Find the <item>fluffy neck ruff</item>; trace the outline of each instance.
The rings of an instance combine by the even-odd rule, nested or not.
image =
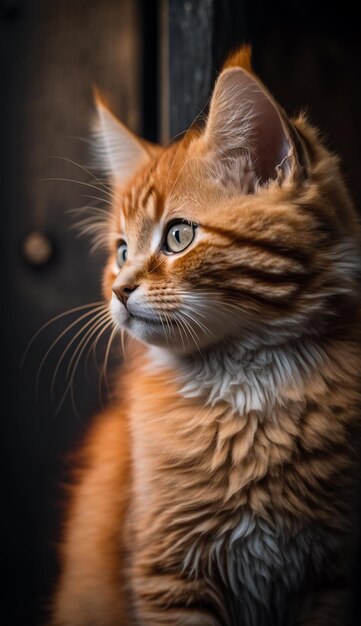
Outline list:
[[[196,353],[190,356],[176,357],[164,350],[151,348],[151,363],[161,367],[170,366],[176,371],[176,376],[180,385],[180,393],[185,397],[204,397],[205,403],[212,406],[221,401],[226,402],[234,412],[244,414],[252,411],[264,415],[273,410],[276,405],[284,405],[291,394],[293,400],[302,398],[302,390],[305,382],[327,357],[325,351],[310,339],[304,340],[298,340],[277,345],[258,347],[250,347],[236,340],[212,348],[205,354]]]

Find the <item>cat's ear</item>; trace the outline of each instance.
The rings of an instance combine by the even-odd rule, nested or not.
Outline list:
[[[95,101],[97,113],[96,119],[93,128],[93,150],[97,167],[106,173],[116,183],[123,186],[133,177],[136,172],[150,160],[150,154],[145,142],[140,139],[120,122],[109,109],[102,98],[99,93],[95,91]]]
[[[219,76],[211,99],[209,114],[204,136],[209,147],[218,157],[242,153],[250,159],[259,181],[263,183],[276,178],[283,179],[292,172],[299,173],[304,167],[307,156],[301,139],[281,108],[277,104],[269,92],[255,76],[241,67],[228,66]]]

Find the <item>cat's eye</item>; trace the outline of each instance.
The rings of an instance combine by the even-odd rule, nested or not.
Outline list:
[[[125,263],[127,259],[127,244],[124,242],[120,242],[117,249],[116,254],[116,262],[118,267],[121,268]]]
[[[192,242],[194,238],[195,232],[195,225],[185,222],[180,221],[172,224],[169,228],[166,235],[164,248],[165,252],[172,253],[177,253],[182,251],[186,249]]]

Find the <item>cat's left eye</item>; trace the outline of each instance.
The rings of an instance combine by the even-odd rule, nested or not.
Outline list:
[[[194,238],[196,226],[187,222],[176,222],[171,225],[167,232],[165,240],[164,248],[165,252],[172,253],[178,253],[186,249],[192,242]]]
[[[116,254],[116,261],[118,268],[121,268],[125,263],[127,259],[127,244],[124,242],[120,242],[117,249]]]

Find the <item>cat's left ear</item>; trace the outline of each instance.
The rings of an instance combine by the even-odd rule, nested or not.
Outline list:
[[[102,170],[116,183],[123,187],[136,173],[143,166],[151,159],[151,150],[149,144],[145,143],[119,121],[109,109],[100,94],[95,90],[95,101],[97,112],[97,116],[93,128],[93,149],[97,167]]]
[[[211,151],[221,159],[223,155],[228,159],[242,153],[249,158],[261,184],[274,179],[282,180],[291,174],[304,176],[307,170],[308,160],[307,152],[302,140],[294,126],[269,92],[255,76],[240,67],[231,67],[224,70],[217,80],[211,101],[204,137]]]

